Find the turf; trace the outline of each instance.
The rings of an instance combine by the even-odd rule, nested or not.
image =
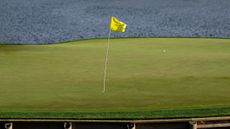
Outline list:
[[[135,119],[177,117],[211,116],[220,115],[230,115],[230,39],[168,38],[128,38],[126,39],[112,39],[110,49],[107,86],[106,93],[102,94],[102,86],[105,50],[107,41],[106,39],[87,40],[48,45],[0,45],[0,118],[58,118],[95,119]]]

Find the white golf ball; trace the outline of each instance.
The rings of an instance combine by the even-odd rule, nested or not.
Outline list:
[[[166,51],[164,48],[163,52],[165,53]]]

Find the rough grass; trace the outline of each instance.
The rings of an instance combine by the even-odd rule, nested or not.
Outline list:
[[[132,39],[115,39],[111,40],[108,80],[106,93],[102,94],[102,82],[105,51],[107,40],[103,39],[78,41],[60,44],[44,45],[0,45],[0,118],[67,118],[90,119],[134,118],[138,119],[147,118],[176,117],[208,116],[219,115],[230,115],[230,39],[189,39],[183,38],[179,39],[173,38],[134,38]]]

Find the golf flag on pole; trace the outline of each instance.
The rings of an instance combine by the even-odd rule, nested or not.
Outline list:
[[[123,32],[125,32],[126,28],[127,25],[123,22],[117,19],[116,17],[112,16],[111,18],[110,25],[110,29],[114,31]]]
[[[107,71],[108,64],[109,50],[109,46],[110,46],[109,44],[110,40],[111,30],[119,32],[125,32],[126,27],[127,25],[123,22],[117,19],[116,17],[112,16],[110,20],[110,24],[109,29],[108,39],[106,51],[105,60],[104,70],[103,85],[103,89],[102,93],[105,93],[106,89],[106,85]]]

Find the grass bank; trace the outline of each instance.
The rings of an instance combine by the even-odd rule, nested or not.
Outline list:
[[[215,115],[230,115],[230,107],[230,43],[230,39],[167,38],[135,38],[131,39],[112,39],[111,41],[107,88],[106,93],[102,94],[102,85],[106,39],[88,40],[77,41],[59,44],[41,45],[0,45],[0,118],[16,118],[29,118],[33,117],[50,118],[54,117],[87,119],[92,118],[102,119],[119,118],[144,118],[177,117],[185,117]]]

